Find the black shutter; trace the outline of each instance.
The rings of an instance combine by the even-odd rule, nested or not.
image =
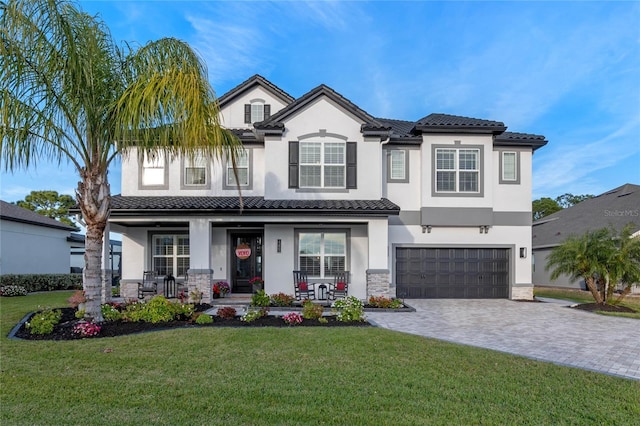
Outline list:
[[[346,189],[353,189],[357,188],[357,142],[346,142]]]
[[[244,122],[250,124],[251,124],[251,105],[249,104],[245,104],[244,107]]]
[[[268,120],[266,119],[270,118],[270,104],[265,104],[264,107],[264,120]]]
[[[299,188],[299,142],[295,141],[290,141],[289,144],[289,188]]]

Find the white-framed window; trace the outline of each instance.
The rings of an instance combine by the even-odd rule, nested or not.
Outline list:
[[[247,124],[251,124],[256,122],[260,122],[270,117],[270,104],[268,104],[262,99],[253,99],[249,103],[244,105],[244,122]]]
[[[242,187],[246,187],[250,185],[250,152],[246,149],[242,149],[237,152],[236,159],[236,167],[238,179],[236,183],[236,177],[233,170],[233,163],[229,160],[227,163],[226,170],[225,189],[234,188],[238,185]]]
[[[199,153],[190,158],[186,157],[184,160],[184,175],[183,177],[185,186],[202,186],[207,184],[207,175],[206,171],[207,165],[207,161],[205,157]]]
[[[264,120],[264,103],[259,102],[255,102],[251,104],[251,123],[260,122]]]
[[[300,270],[306,272],[308,276],[321,278],[334,276],[336,272],[344,272],[347,262],[347,231],[330,231],[320,232],[311,230],[298,232],[298,266]]]
[[[300,156],[299,160],[300,188],[345,188],[346,152],[346,144],[343,142],[300,142]]]
[[[436,193],[480,193],[480,150],[475,148],[436,148],[435,171]]]
[[[176,277],[182,277],[186,276],[190,263],[190,253],[189,238],[188,234],[154,234],[152,237],[152,270],[156,271],[160,276],[172,275]]]
[[[501,183],[515,183],[519,180],[518,177],[518,153],[511,151],[502,151],[501,154]]]
[[[388,151],[387,176],[387,182],[400,182],[405,183],[409,182],[409,152],[405,149],[392,149]]]
[[[166,164],[165,157],[163,152],[156,152],[154,153],[145,153],[143,157],[141,175],[141,186],[145,187],[152,186],[164,186],[167,184],[166,179],[167,179],[166,172]]]

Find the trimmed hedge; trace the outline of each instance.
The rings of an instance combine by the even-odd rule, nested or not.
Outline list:
[[[0,276],[0,286],[9,286],[13,285],[25,287],[28,292],[45,291],[61,290],[82,289],[82,274],[21,274],[19,275],[10,274]]]

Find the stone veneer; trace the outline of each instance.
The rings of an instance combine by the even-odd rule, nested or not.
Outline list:
[[[511,300],[533,300],[533,285],[528,285],[524,286],[511,286]]]
[[[390,279],[390,271],[387,269],[371,269],[366,271],[367,281],[367,291],[366,296],[368,300],[370,296],[382,296],[394,298],[396,297],[396,290]]]
[[[202,303],[211,303],[212,299],[212,285],[213,269],[188,269],[188,280],[187,285],[189,294],[196,289],[202,293]]]

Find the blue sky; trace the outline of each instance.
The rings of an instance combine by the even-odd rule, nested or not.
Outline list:
[[[374,116],[412,120],[437,112],[502,121],[513,131],[546,135],[549,144],[534,154],[533,198],[565,194],[598,194],[626,183],[640,184],[640,2],[360,2],[322,1],[318,2],[168,1],[81,1],[82,9],[92,14],[100,14],[116,40],[141,44],[164,37],[174,37],[187,41],[204,57],[212,85],[219,96],[254,74],[260,74],[296,98],[320,84],[326,84]],[[38,168],[11,174],[1,171],[0,198],[8,202],[22,199],[32,190],[52,189],[72,195],[78,179],[69,164],[41,164]],[[120,193],[120,172],[117,164],[109,174],[113,194]]]

